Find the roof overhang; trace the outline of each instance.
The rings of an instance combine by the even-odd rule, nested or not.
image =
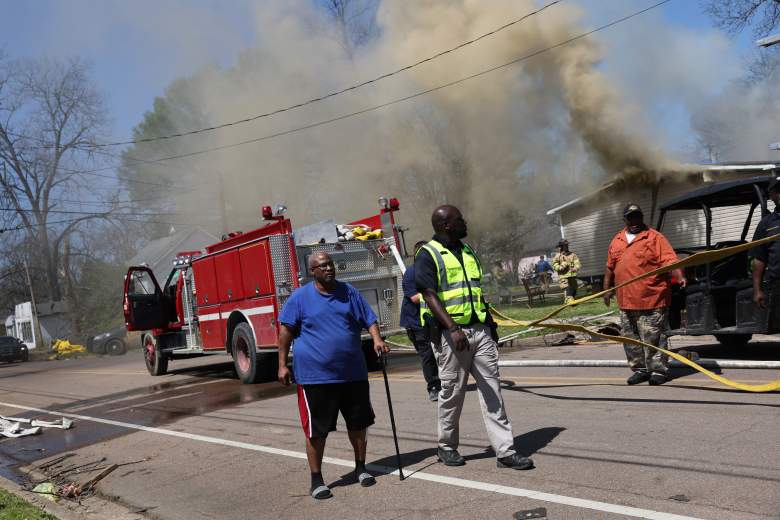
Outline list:
[[[693,172],[697,170],[704,174],[715,172],[733,172],[756,173],[767,172],[773,170],[780,169],[780,163],[770,162],[746,162],[744,163],[714,164],[708,165],[694,165]],[[555,215],[566,209],[576,206],[592,198],[596,197],[616,184],[616,180],[603,185],[599,189],[554,208],[547,211],[547,215]],[[705,180],[715,180],[708,176]]]
[[[547,211],[547,215],[553,215],[557,214],[563,210],[573,206],[575,206],[591,198],[595,197],[604,191],[615,185],[615,181],[604,184],[601,188],[578,198],[572,200],[562,205]]]

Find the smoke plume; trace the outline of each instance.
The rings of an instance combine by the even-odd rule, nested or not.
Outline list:
[[[313,129],[192,158],[153,172],[191,183],[199,188],[178,198],[178,209],[215,207],[215,199],[223,192],[231,228],[246,228],[256,225],[260,204],[284,202],[298,224],[328,218],[347,220],[374,213],[378,196],[388,194],[401,198],[405,222],[415,222],[414,238],[427,236],[430,211],[441,203],[456,203],[478,230],[519,223],[506,221],[506,215],[537,216],[551,205],[571,197],[597,178],[656,175],[675,166],[643,131],[643,112],[623,99],[618,90],[598,68],[605,51],[594,37],[584,38],[541,55],[424,96]],[[422,0],[414,2],[382,2],[376,13],[377,36],[358,48],[345,49],[345,39],[334,35],[333,23],[308,1],[265,2],[256,10],[257,46],[243,52],[231,68],[209,67],[171,86],[163,100],[175,109],[165,110],[180,131],[193,128],[193,114],[175,107],[196,107],[209,124],[234,120],[317,96],[407,64],[481,34],[538,8],[532,0]],[[354,112],[444,84],[559,43],[587,30],[578,7],[561,3],[505,31],[456,52],[373,85],[316,104],[246,124],[167,144],[166,152],[186,153],[199,147],[222,146]],[[160,154],[156,145],[138,145],[127,155],[150,158]]]

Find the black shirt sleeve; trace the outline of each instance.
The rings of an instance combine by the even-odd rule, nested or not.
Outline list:
[[[437,270],[435,262],[430,254],[426,249],[421,249],[417,255],[414,262],[415,278],[415,284],[418,292],[422,293],[426,289],[432,289],[437,292],[439,288]]]
[[[765,244],[751,249],[749,254],[751,258],[756,259],[765,263],[768,261],[769,251],[771,244]],[[764,218],[759,223],[756,229],[752,240],[754,241],[762,239],[767,237],[766,229],[768,224],[768,218]]]

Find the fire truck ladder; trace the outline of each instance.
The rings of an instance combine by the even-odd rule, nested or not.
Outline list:
[[[198,329],[194,326],[194,316],[192,300],[195,290],[195,281],[192,276],[192,271],[188,269],[184,272],[183,309],[186,332],[187,349],[192,349],[199,346]]]

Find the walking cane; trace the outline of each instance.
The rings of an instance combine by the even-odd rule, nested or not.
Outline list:
[[[387,361],[386,353],[381,353],[381,363],[387,397],[390,418],[396,453],[399,476],[402,482],[405,478],[402,469],[402,465],[399,448],[396,428],[391,398],[386,366],[386,359]]]

